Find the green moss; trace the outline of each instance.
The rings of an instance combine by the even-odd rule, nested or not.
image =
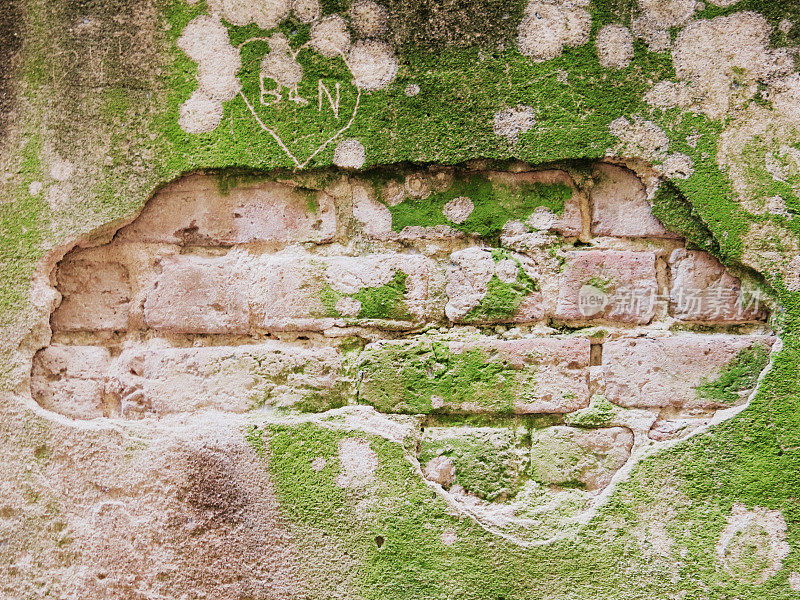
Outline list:
[[[505,282],[500,280],[497,275],[493,275],[487,285],[487,292],[480,302],[464,316],[463,321],[467,323],[498,322],[509,319],[516,313],[521,303],[531,294],[540,290],[539,285],[524,269],[521,263],[502,250],[496,249],[491,252],[496,262],[507,259],[516,261],[517,267],[517,275],[514,282]]]
[[[587,285],[596,288],[604,293],[608,293],[613,287],[613,278],[607,277],[596,276],[592,276],[582,282],[582,285]]]
[[[238,187],[250,184],[259,183],[273,178],[269,174],[259,171],[244,169],[222,169],[214,172],[217,187],[221,195],[228,196],[232,190]]]
[[[517,379],[518,370],[498,354],[474,348],[458,352],[452,352],[446,342],[423,340],[407,344],[389,344],[373,349],[368,349],[361,355],[359,366],[362,375],[359,401],[372,405],[382,412],[425,414],[433,412],[460,412],[463,403],[476,403],[485,410],[500,413],[510,413],[518,386]],[[438,409],[433,406],[435,402],[442,403]]]
[[[392,228],[397,232],[409,226],[425,226],[448,225],[453,228],[468,233],[478,235],[490,240],[497,240],[504,225],[511,220],[525,220],[536,208],[545,207],[557,214],[563,213],[565,201],[572,196],[572,188],[563,184],[526,183],[512,184],[494,180],[484,174],[467,174],[463,177],[457,177],[446,191],[433,191],[429,196],[422,198],[407,198],[401,203],[388,207],[392,214]],[[468,197],[475,207],[463,223],[448,221],[443,212],[445,204],[458,197]]]
[[[351,297],[361,302],[361,309],[358,314],[358,318],[371,319],[384,319],[407,320],[412,318],[406,307],[404,300],[407,289],[406,283],[408,275],[398,269],[387,284],[373,288],[363,288]]]
[[[355,319],[413,320],[414,316],[409,312],[405,300],[405,296],[407,292],[407,274],[401,270],[397,270],[386,284],[372,288],[363,288],[356,293],[348,294],[341,293],[335,290],[327,283],[323,285],[320,293],[322,303],[326,311],[326,316],[343,317],[336,307],[337,302],[342,298],[351,298],[360,302],[361,307]]]
[[[756,344],[742,350],[737,355],[719,374],[713,381],[704,381],[697,389],[698,398],[726,403],[733,403],[740,400],[740,392],[753,389],[760,374],[766,366],[769,360],[769,350],[760,344]]]
[[[423,466],[434,457],[445,456],[451,459],[455,467],[455,484],[462,486],[465,490],[489,501],[508,498],[514,495],[527,458],[521,445],[518,433],[511,429],[502,429],[497,427],[473,428],[454,427],[427,429],[419,448],[419,461]]]
[[[659,187],[653,199],[652,213],[670,230],[677,233],[699,248],[713,252],[718,250],[718,246],[711,233],[681,192],[670,182],[664,182]]]
[[[581,427],[600,427],[608,425],[611,421],[613,417],[617,415],[620,410],[617,406],[608,401],[602,394],[595,394],[591,399],[589,407],[565,415],[564,421],[567,425]]]

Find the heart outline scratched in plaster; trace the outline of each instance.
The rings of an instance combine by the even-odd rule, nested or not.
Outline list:
[[[258,127],[272,138],[297,169],[302,169],[352,127],[358,115],[363,93],[384,89],[396,78],[398,64],[393,48],[377,36],[387,30],[388,12],[379,5],[369,2],[371,13],[351,10],[348,19],[336,14],[322,16],[321,11],[306,11],[295,8],[293,17],[309,29],[298,28],[288,36],[277,28],[292,16],[287,8],[274,14],[263,15],[255,8],[243,15],[225,4],[210,3],[209,13],[195,17],[185,28],[177,41],[177,46],[198,65],[198,87],[180,107],[179,125],[188,134],[212,133],[221,124],[225,105],[237,98],[241,100]],[[282,124],[316,124],[320,130],[290,139],[279,129]],[[362,166],[364,156],[344,158],[348,166]],[[253,22],[261,31],[260,35],[237,38],[252,33]],[[364,39],[353,40],[351,30]],[[316,79],[306,76],[309,70],[315,74]],[[308,145],[304,153],[296,146]]]

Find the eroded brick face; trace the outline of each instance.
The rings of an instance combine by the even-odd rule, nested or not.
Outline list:
[[[495,502],[511,496],[528,475],[546,489],[581,489],[593,494],[605,487],[638,446],[681,437],[709,422],[717,410],[743,405],[765,365],[774,338],[766,325],[769,311],[754,282],[741,280],[706,252],[690,249],[651,214],[646,188],[633,172],[618,165],[594,164],[580,185],[567,169],[520,169],[516,173],[441,168],[395,170],[377,177],[331,173],[317,179],[264,181],[222,191],[214,177],[195,174],[164,188],[109,244],[73,250],[58,264],[52,279],[63,299],[52,315],[53,343],[35,355],[31,393],[43,407],[76,418],[150,418],[210,411],[244,412],[267,409],[294,412],[320,412],[350,404],[367,405],[381,412],[417,415],[426,430],[419,443],[420,471],[449,494]],[[475,482],[464,456],[482,456],[488,479]]]

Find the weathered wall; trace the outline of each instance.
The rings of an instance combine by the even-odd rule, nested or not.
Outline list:
[[[435,2],[142,0],[137,2],[20,0],[0,7],[0,169],[0,300],[2,375],[0,547],[3,593],[10,597],[468,597],[483,598],[794,597],[800,589],[798,449],[798,254],[800,79],[797,69],[800,9],[794,0]],[[655,291],[660,303],[620,314],[607,310],[587,320],[579,309],[635,275],[635,286]],[[502,187],[546,169],[573,194],[529,187],[516,196]],[[678,306],[682,290],[716,289],[733,304]],[[597,176],[597,160],[622,161],[643,181]],[[754,296],[765,299],[760,311],[739,312]]]

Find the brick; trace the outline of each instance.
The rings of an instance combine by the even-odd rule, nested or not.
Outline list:
[[[234,261],[226,257],[213,257],[209,258],[185,255],[164,257],[161,262],[162,272],[146,295],[144,310],[145,323],[153,329],[175,333],[216,334],[228,333],[235,334],[247,333],[249,326],[249,313],[246,294],[243,288],[245,283],[236,270]]]
[[[194,174],[166,187],[153,197],[136,220],[118,232],[116,239],[122,242],[151,242],[196,245],[227,245],[251,242],[327,242],[336,235],[337,220],[333,198],[324,192],[304,190],[283,183],[263,182],[238,186],[223,194],[214,178]]]
[[[129,275],[125,266],[115,262],[96,261],[76,259],[66,259],[59,264],[56,277],[58,290],[62,295],[62,302],[52,315],[51,324],[55,331],[98,331],[125,330],[128,326],[131,293]]]
[[[556,426],[533,431],[531,438],[531,478],[545,484],[573,487],[577,485],[589,491],[596,491],[608,486],[615,472],[621,468],[629,459],[633,443],[633,435],[630,430],[620,427],[603,428],[589,430],[564,426]]]
[[[315,256],[302,253],[256,257],[248,262],[248,292],[255,321],[259,327],[274,330],[323,330],[336,324],[373,325],[394,329],[402,329],[414,326],[425,320],[428,313],[428,288],[430,261],[424,257],[401,254],[379,254],[355,257],[343,256]]]
[[[424,427],[418,449],[418,459],[423,467],[423,475],[428,479],[436,482],[448,489],[455,485],[468,493],[490,501],[511,496],[516,491],[525,471],[526,460],[523,442],[526,432],[524,428],[458,426],[440,427]],[[456,488],[455,493],[461,492]]]
[[[589,405],[588,372],[590,345],[588,339],[528,338],[513,341],[486,337],[463,341],[441,337],[371,343],[362,354],[359,368],[362,374],[360,399],[384,412],[422,414],[439,412],[452,413],[509,413],[526,414],[552,412],[567,413]]]
[[[295,408],[309,412],[322,411],[344,405],[351,390],[350,382],[341,375],[342,359],[339,351],[334,347],[310,348],[277,341],[269,341],[259,344],[225,347],[138,349],[124,352],[120,358],[115,379],[115,389],[124,414],[131,416],[147,412],[159,414],[213,410],[240,412],[264,406],[279,408]]]
[[[507,253],[501,255],[488,249],[469,248],[451,253],[447,274],[446,296],[448,300],[444,311],[449,320],[456,322],[481,323],[519,323],[540,320],[545,316],[542,295],[538,290],[539,275],[531,261],[522,255]]]
[[[564,202],[564,211],[559,215],[551,214],[544,220],[541,210],[535,213],[531,224],[541,229],[556,232],[568,237],[574,237],[580,235],[582,228],[582,220],[580,202],[580,195],[571,176],[564,171],[552,169],[551,170],[529,171],[516,173],[498,172],[489,173],[493,182],[502,182],[512,186],[536,184],[552,185],[559,184],[569,187],[572,191],[572,195]]]
[[[667,231],[658,219],[652,215],[650,203],[648,202],[645,186],[633,172],[618,166],[600,163],[594,167],[593,173],[596,183],[589,194],[592,208],[592,235],[638,238],[646,237],[665,238],[674,238],[679,237]]]
[[[752,336],[687,334],[655,339],[644,338],[612,340],[603,345],[602,363],[605,379],[605,395],[611,402],[627,407],[654,407],[723,408],[736,403],[722,402],[705,396],[698,388],[705,383],[714,381],[722,370],[743,350],[758,344],[768,347],[774,339],[767,336]],[[740,400],[749,392],[741,389]]]
[[[669,263],[672,280],[670,295],[672,313],[676,319],[696,322],[700,321],[730,323],[740,323],[766,320],[768,316],[766,309],[755,301],[748,305],[743,299],[740,280],[728,273],[723,265],[712,255],[706,252],[679,249],[672,252]]]
[[[34,358],[31,379],[31,392],[35,400],[45,408],[73,418],[89,419],[107,416],[109,409],[106,402],[106,384],[111,356],[106,348],[87,346],[69,346],[53,345],[37,353]]]
[[[586,321],[598,319],[628,323],[646,324],[654,317],[658,288],[655,265],[655,253],[644,252],[609,250],[568,251],[564,270],[560,280],[555,317],[567,321]]]

